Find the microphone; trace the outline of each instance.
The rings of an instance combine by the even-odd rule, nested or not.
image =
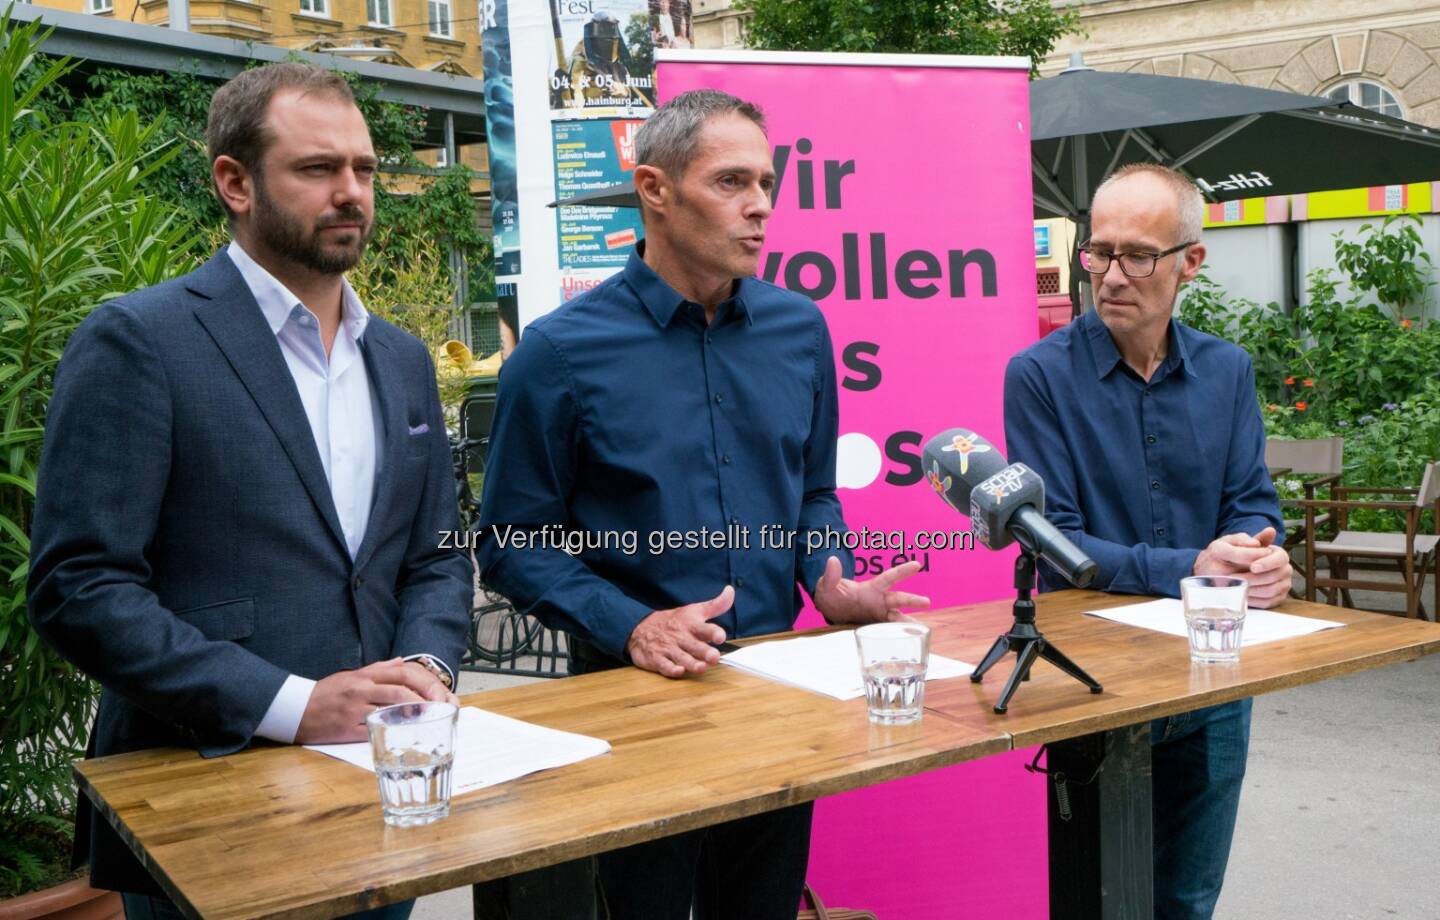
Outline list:
[[[969,429],[953,428],[936,435],[924,446],[923,457],[929,485],[955,509],[971,518],[971,531],[978,542],[995,551],[1018,541],[1025,550],[1038,555],[1076,587],[1087,587],[1095,577],[1097,565],[1044,517],[1044,485],[1040,476],[1022,463],[1007,465],[1002,453],[982,437]]]

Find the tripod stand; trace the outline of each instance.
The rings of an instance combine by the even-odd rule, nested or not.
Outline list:
[[[1018,594],[1012,610],[1014,618],[1010,631],[999,637],[970,676],[972,682],[980,682],[986,672],[1009,651],[1017,652],[1017,662],[994,707],[995,713],[1004,714],[1021,681],[1029,679],[1029,671],[1037,657],[1043,658],[1089,687],[1092,693],[1102,693],[1103,687],[1043,637],[1035,625],[1035,604],[1031,596],[1035,584],[1037,555],[1035,550],[1027,546],[1028,540],[1021,540],[1021,552],[1016,561],[1014,584]]]

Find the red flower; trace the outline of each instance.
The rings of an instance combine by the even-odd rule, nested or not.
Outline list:
[[[1307,378],[1303,380],[1303,387],[1313,388],[1316,385],[1313,379]]]
[[[1407,319],[1402,319],[1399,324],[1402,329],[1410,329],[1413,324],[1411,320]]]
[[[1300,411],[1304,411],[1309,407],[1305,401],[1297,401],[1295,404],[1295,408]]]
[[[1294,385],[1295,381],[1295,377],[1293,376],[1287,376],[1283,382],[1287,385]]]

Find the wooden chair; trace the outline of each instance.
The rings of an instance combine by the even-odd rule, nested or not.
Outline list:
[[[1320,488],[1332,489],[1339,485],[1343,469],[1344,438],[1340,437],[1290,440],[1268,439],[1265,450],[1265,461],[1273,479],[1279,479],[1282,475],[1303,477],[1304,500],[1314,501]],[[1291,553],[1297,546],[1304,549],[1304,562],[1292,561],[1308,585],[1315,566],[1309,537],[1328,527],[1332,517],[1330,512],[1317,513],[1309,512],[1292,500],[1281,502],[1285,536],[1284,548]],[[1307,586],[1307,597],[1313,601],[1313,594]],[[1291,594],[1298,598],[1299,592],[1292,588]]]
[[[1435,577],[1433,615],[1440,615],[1440,575],[1437,571],[1437,547],[1440,543],[1440,462],[1432,462],[1426,466],[1419,488],[1336,487],[1331,500],[1306,500],[1301,502],[1308,517],[1322,510],[1334,510],[1339,531],[1331,541],[1313,540],[1307,546],[1307,559],[1323,556],[1330,561],[1328,577],[1320,578],[1312,563],[1311,570],[1316,576],[1307,580],[1307,600],[1315,600],[1316,589],[1326,589],[1328,603],[1333,603],[1338,589],[1347,605],[1353,606],[1350,589],[1402,592],[1406,595],[1406,616],[1412,618],[1426,614],[1420,599],[1428,569]],[[1350,512],[1360,509],[1401,511],[1405,520],[1405,532],[1361,532],[1346,529]],[[1389,561],[1397,563],[1403,577],[1403,583],[1355,580],[1349,577],[1348,567],[1353,559],[1362,563]],[[1436,515],[1436,535],[1420,534],[1421,515],[1431,507]],[[1356,500],[1355,495],[1414,496],[1413,500]]]

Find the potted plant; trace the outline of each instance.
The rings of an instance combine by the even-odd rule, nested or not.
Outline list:
[[[0,917],[118,917],[118,897],[70,914],[46,912],[71,900],[94,900],[83,878],[69,869],[75,789],[70,765],[82,755],[99,693],[94,683],[48,649],[29,626],[26,611],[29,535],[45,414],[61,352],[71,333],[96,305],[120,293],[159,282],[188,268],[190,230],[172,208],[145,194],[141,183],[174,154],[130,113],[95,114],[90,121],[67,120],[54,113],[61,80],[74,66],[67,60],[49,60],[37,53],[46,36],[35,24],[13,27],[8,9],[0,17],[0,845]]]

